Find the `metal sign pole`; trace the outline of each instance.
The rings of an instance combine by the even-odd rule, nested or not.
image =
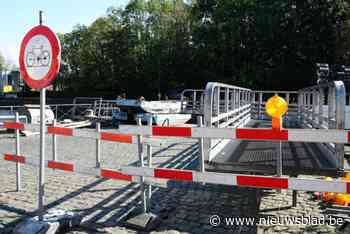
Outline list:
[[[46,93],[46,88],[42,88],[40,92],[40,160],[39,181],[39,191],[38,196],[39,216],[39,220],[42,221],[43,219],[44,208],[43,210],[44,203],[44,196],[45,176],[45,168],[44,170],[45,164],[45,113]]]
[[[40,153],[38,189],[38,206],[39,220],[43,220],[44,208],[44,200],[45,172],[44,170],[46,161],[45,158],[45,143],[46,123],[45,119],[46,93],[46,87],[52,84],[59,72],[61,52],[60,42],[56,34],[51,29],[46,26],[42,25],[43,19],[43,11],[39,11],[39,25],[34,27],[27,33],[22,41],[19,59],[20,71],[26,84],[33,89],[40,90]],[[33,52],[37,47],[47,51],[48,55],[43,58],[38,54]],[[34,37],[39,36],[47,38],[44,40],[36,40]],[[55,147],[53,150],[53,154],[55,161],[56,159]]]
[[[39,25],[42,25],[43,21],[42,18],[43,12],[41,9],[39,12]]]
[[[45,175],[45,168],[44,170],[45,164],[45,115],[46,93],[46,88],[42,88],[40,91],[40,159],[39,180],[38,196],[39,216],[39,220],[41,221],[43,220],[44,208],[43,210],[44,202],[44,197]],[[43,13],[40,9],[39,14],[39,24],[42,25],[42,13]]]

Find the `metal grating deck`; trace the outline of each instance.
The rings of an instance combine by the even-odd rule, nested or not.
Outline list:
[[[235,148],[229,144],[210,162],[206,162],[206,169],[209,171],[216,171],[236,173],[262,174],[267,175],[274,175],[276,171],[276,160],[279,143],[277,142],[265,141],[241,141],[239,145]],[[338,170],[329,158],[331,156],[324,154],[321,150],[321,145],[314,143],[282,142],[283,168],[283,174],[294,176],[301,174],[312,175],[327,175],[332,176],[336,175]],[[249,127],[271,127],[269,121],[255,121],[250,122]]]

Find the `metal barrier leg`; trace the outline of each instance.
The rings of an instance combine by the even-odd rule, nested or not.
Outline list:
[[[140,188],[141,196],[141,197],[143,208],[143,212],[145,213],[147,212],[147,208],[146,193],[144,182],[144,178],[142,175],[141,180]],[[143,149],[143,143],[142,136],[140,135],[137,136],[138,140],[138,151],[140,163],[140,167],[144,167]],[[141,118],[138,118],[137,121],[137,125],[140,126],[142,125]]]
[[[52,150],[53,156],[53,161],[57,161],[57,138],[56,134],[53,134],[52,137],[52,143],[53,141],[52,149],[53,151]],[[57,123],[56,119],[54,119],[53,122],[53,127],[56,127]]]
[[[21,187],[21,170],[20,163],[18,162],[16,162],[16,190],[19,191],[20,191]],[[16,129],[15,132],[15,137],[16,151],[16,155],[20,155],[20,133],[18,129]],[[18,112],[16,112],[15,116],[15,120],[18,124],[19,120],[19,116]]]
[[[200,172],[205,172],[204,154],[204,138],[199,138],[199,168]],[[203,127],[203,118],[202,116],[198,116],[197,119],[197,123],[199,127]]]
[[[129,219],[125,221],[125,225],[139,230],[145,231],[149,231],[155,228],[160,222],[160,221],[157,215],[151,213],[150,210],[151,193],[152,191],[151,185],[149,185],[147,190],[144,182],[144,178],[145,177],[141,176],[140,188],[142,203],[143,206],[141,211],[136,210],[136,214],[131,214]],[[142,167],[144,166],[143,151],[143,144],[142,136],[138,134],[138,151],[139,155],[140,165]],[[151,167],[152,165],[152,147],[149,143],[147,146],[148,166]],[[137,125],[142,125],[140,117],[137,120]],[[148,124],[150,125],[153,123],[149,119]],[[148,189],[148,194],[147,192]]]
[[[152,145],[150,144],[148,144],[147,147],[148,166],[149,167],[151,168],[152,166]],[[147,198],[148,208],[147,210],[149,213],[151,205],[152,189],[152,185],[150,184],[149,183],[148,188]],[[152,118],[152,114],[148,120],[148,125],[151,127],[153,125]]]
[[[98,138],[96,141],[96,168],[100,168],[101,166],[101,142]],[[101,130],[101,125],[98,121],[98,123],[96,123],[96,131],[99,133]]]
[[[150,183],[148,186],[147,196],[147,200],[146,211],[149,212],[150,210],[151,204],[152,190],[152,186]],[[148,167],[152,167],[152,145],[148,144],[147,147],[148,164]]]
[[[280,177],[281,177],[283,173],[282,168],[283,164],[282,166],[282,143],[281,141],[277,143],[279,144],[278,148],[277,163],[277,176]]]

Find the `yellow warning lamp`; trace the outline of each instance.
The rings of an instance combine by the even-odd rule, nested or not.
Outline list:
[[[350,202],[350,195],[348,194],[336,193],[333,198],[332,203],[344,206],[349,206]]]
[[[350,173],[348,173],[350,172],[346,173],[344,177],[342,177],[342,180],[345,181],[349,182],[350,180]]]
[[[332,201],[334,198],[336,194],[337,193],[331,192],[324,192],[323,195],[323,201],[328,202]],[[328,181],[333,181],[333,178],[329,177],[326,177],[325,180]]]
[[[268,115],[272,117],[272,128],[275,129],[281,129],[282,125],[282,119],[281,117],[286,113],[288,109],[288,105],[286,101],[282,98],[276,95],[275,95],[268,100],[265,106],[266,111]]]
[[[350,195],[348,194],[337,193],[331,192],[324,192],[323,195],[323,201],[326,202],[330,202],[334,204],[345,206],[349,206],[350,202]],[[346,175],[345,176],[340,179],[345,182],[349,182],[350,180],[350,173],[346,173]],[[330,177],[326,177],[325,180],[328,181],[332,181],[334,180]]]

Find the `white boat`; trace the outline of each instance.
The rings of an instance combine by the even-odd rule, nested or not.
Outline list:
[[[181,114],[181,101],[172,100],[160,101],[149,101],[130,99],[116,99],[115,104],[120,108],[114,112],[112,116],[116,119],[120,121],[130,121],[134,122],[137,118],[141,118],[142,122],[145,123],[148,121],[150,115],[152,116],[153,122],[157,125],[161,126],[166,125],[179,125],[185,123],[191,119],[191,114]]]

